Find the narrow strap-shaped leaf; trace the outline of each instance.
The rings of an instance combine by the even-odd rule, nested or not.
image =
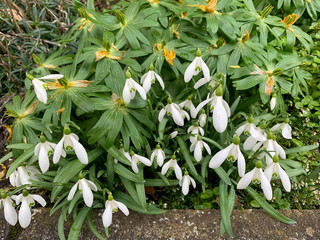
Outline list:
[[[162,140],[164,136],[164,132],[166,125],[168,121],[168,118],[164,118],[159,124],[158,127],[158,131],[160,139]]]
[[[221,218],[225,229],[229,235],[230,237],[234,237],[234,235],[232,229],[230,217],[233,206],[232,201],[234,204],[234,199],[231,198],[236,196],[232,192],[231,196],[228,196],[228,186],[225,182],[221,180],[219,186],[219,193]],[[230,206],[232,206],[230,211]],[[233,186],[230,187],[233,188]]]
[[[161,179],[145,179],[146,183],[145,181],[145,186],[158,186],[156,187],[161,186],[174,186],[179,184],[179,180],[168,180],[168,183],[165,182]]]
[[[88,215],[87,213],[87,217],[86,220],[89,227],[92,232],[98,239],[102,240],[106,240],[98,231],[94,225],[91,217],[91,216],[90,212]]]
[[[213,169],[215,171],[222,181],[224,181],[227,185],[231,185],[231,181],[228,175],[222,167],[220,165],[220,167]]]
[[[3,156],[0,160],[0,164],[11,158],[13,155],[12,151],[11,153],[10,151],[7,155]]]
[[[285,150],[285,153],[288,154],[300,152],[309,151],[315,149],[319,147],[318,145],[308,145],[306,146],[298,147]]]
[[[21,155],[16,159],[14,160],[9,169],[6,175],[7,178],[15,171],[17,167],[18,167],[24,162],[31,157],[34,153],[34,147],[32,147],[29,149]]]
[[[107,159],[107,178],[106,178],[108,189],[112,190],[113,189],[114,177],[114,162],[113,158],[111,154],[108,154]]]
[[[133,198],[136,203],[137,204],[141,203],[139,202],[139,198],[137,192],[135,188],[135,186],[132,181],[130,181],[124,177],[120,176],[119,176],[121,181],[131,197]]]
[[[140,183],[144,182],[144,179],[135,174],[119,163],[114,165],[114,172],[121,176],[122,176],[126,178],[131,181],[136,182],[140,182]]]
[[[11,144],[6,147],[9,149],[16,149],[25,150],[30,149],[30,148],[35,146],[34,144],[22,143],[14,143],[16,144]]]
[[[58,221],[58,235],[60,240],[65,240],[66,238],[65,239],[64,228],[64,222],[66,221],[67,207],[65,207],[63,208]]]
[[[82,196],[81,192],[79,191],[78,191],[70,202],[68,210],[68,214],[70,214],[72,211],[74,207],[78,201]]]
[[[277,211],[262,197],[252,188],[248,186],[245,190],[258,202],[260,206],[264,208],[266,212],[267,212],[273,217],[282,222],[289,224],[294,224],[297,222],[283,215]]]
[[[68,236],[68,240],[74,240],[78,239],[82,226],[86,217],[90,211],[91,208],[84,206],[79,212],[76,217],[72,225]]]

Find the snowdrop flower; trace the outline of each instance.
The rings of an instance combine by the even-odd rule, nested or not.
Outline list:
[[[233,162],[237,160],[238,160],[238,172],[240,177],[244,176],[245,172],[246,164],[244,157],[240,150],[239,143],[240,145],[240,140],[239,136],[234,136],[233,139],[232,144],[231,144],[226,148],[221,150],[214,155],[211,159],[209,163],[209,167],[214,169],[220,167],[223,162],[227,159]]]
[[[204,78],[199,80],[199,81],[204,82],[208,82],[210,79],[210,72],[208,67],[202,59],[201,56],[201,52],[199,48],[196,52],[196,56],[194,60],[192,62],[187,68],[184,75],[184,80],[185,82],[189,82],[194,75],[199,75],[197,74],[201,71],[203,71]]]
[[[132,99],[134,99],[137,90],[143,100],[146,100],[146,93],[143,87],[142,87],[136,82],[131,78],[131,74],[128,70],[126,73],[126,81],[125,85],[123,89],[123,94],[122,92],[123,99],[126,104],[129,104]]]
[[[276,104],[276,98],[277,96],[274,92],[270,101],[270,109],[273,110],[275,108]]]
[[[53,79],[60,79],[64,77],[63,75],[59,74],[52,74],[39,78],[33,78],[32,83],[34,85],[34,89],[37,97],[40,102],[47,103],[47,94],[46,90],[48,89],[48,85],[44,82],[40,80]]]
[[[72,187],[68,195],[67,199],[70,201],[72,200],[74,196],[77,189],[78,187],[83,196],[84,201],[87,207],[91,207],[93,203],[93,195],[92,190],[95,191],[97,191],[97,187],[92,181],[85,179],[82,173],[80,171],[79,175],[79,179],[76,184]]]
[[[4,215],[5,219],[9,224],[14,226],[17,222],[17,214],[15,208],[12,206],[14,205],[13,202],[9,196],[7,196],[7,193],[3,191],[1,193],[0,207],[3,207],[4,209]]]
[[[206,123],[207,116],[205,111],[203,108],[199,117],[199,123],[201,127],[204,127]]]
[[[41,174],[40,173],[36,167],[32,166],[20,166],[10,175],[9,180],[11,185],[15,187],[19,187],[26,184],[31,184],[30,180],[39,180],[39,178],[34,175],[39,174]]]
[[[156,148],[157,149],[153,151],[151,155],[151,162],[153,162],[154,158],[156,158],[158,166],[162,167],[165,158],[165,154],[163,150],[161,148],[159,144],[157,144]]]
[[[180,180],[182,179],[182,171],[178,164],[177,165],[176,155],[172,155],[171,159],[166,163],[163,165],[162,169],[161,174],[164,175],[166,174],[169,168],[173,169],[175,173],[177,179]]]
[[[44,173],[48,170],[48,169],[50,165],[49,158],[49,157],[53,152],[53,150],[56,146],[56,144],[46,141],[46,137],[42,135],[40,137],[40,141],[36,146],[34,151],[35,155],[35,156],[39,156],[38,159],[40,168],[43,174]],[[66,155],[66,154],[63,150],[62,155],[64,158]]]
[[[192,134],[194,136],[190,136],[190,140],[193,144],[194,141],[196,141],[198,135],[200,134],[202,136],[204,135],[204,131],[203,128],[199,127],[199,123],[197,121],[194,125],[190,126],[187,130],[187,132]]]
[[[124,149],[124,148],[123,144],[120,144],[120,149],[119,150],[131,163],[131,157],[128,151],[127,153]],[[114,159],[114,163],[118,163],[118,160],[116,159]]]
[[[147,158],[134,153],[133,151],[130,152],[131,158],[131,162],[132,170],[136,173],[140,172],[139,171],[138,167],[137,165],[141,162],[147,166],[151,166],[152,164],[152,162]]]
[[[207,104],[210,102],[211,106],[213,124],[214,128],[220,133],[224,132],[226,130],[228,122],[228,117],[230,117],[231,111],[230,113],[230,108],[227,102],[223,99],[222,94],[223,96],[223,91],[221,86],[219,86],[216,90],[213,96],[213,97],[207,99],[200,103],[195,110],[196,114]]]
[[[172,117],[175,123],[179,126],[183,126],[184,124],[183,114],[181,113],[179,105],[173,103],[171,98],[168,98],[167,103],[168,101],[168,103],[165,108],[161,109],[161,110],[159,113],[158,119],[160,123],[162,121],[166,113]]]
[[[195,107],[192,102],[192,96],[189,96],[188,99],[180,103],[179,105],[181,108],[185,108],[185,109],[190,111],[192,119],[193,118],[197,117],[196,116],[195,113]]]
[[[279,158],[276,154],[273,158],[273,163],[272,163],[268,166],[267,167],[264,172],[268,180],[271,181],[272,177],[280,177],[282,184],[286,191],[289,192],[291,191],[291,183],[289,178],[287,174],[281,167],[279,163]]]
[[[265,141],[266,139],[266,137],[259,132],[256,128],[256,127],[253,123],[254,120],[252,116],[248,119],[248,122],[237,129],[235,133],[239,136],[244,132],[246,135],[250,135],[255,139],[259,141]]]
[[[261,184],[261,187],[265,196],[268,199],[266,200],[271,200],[272,198],[272,189],[270,183],[262,170],[262,163],[260,160],[256,162],[256,167],[252,170],[244,175],[240,180],[237,185],[237,189],[245,189],[249,185],[251,181],[256,184]]]
[[[185,171],[184,175],[180,181],[179,180],[179,185],[182,186],[182,193],[185,195],[187,195],[189,191],[189,186],[191,183],[193,187],[196,188],[196,183],[189,175],[188,171]]]
[[[171,135],[169,135],[171,139],[175,138],[178,134],[178,131],[173,131],[173,132],[169,134]]]
[[[110,193],[108,196],[108,199],[105,204],[105,211],[104,211],[102,216],[103,224],[105,228],[109,227],[112,223],[112,214],[115,212],[117,212],[118,208],[127,216],[129,215],[129,211],[127,207],[122,203],[113,199],[113,197]]]
[[[272,132],[268,132],[266,141],[262,141],[256,144],[252,149],[254,152],[258,151],[259,148],[263,149],[269,152],[269,154],[265,153],[266,152],[261,153],[260,156],[261,158],[265,157],[267,165],[270,165],[273,161],[272,162],[272,157],[276,154],[277,154],[283,159],[287,158],[284,150],[275,140],[275,137],[273,133]],[[269,155],[270,153],[271,157]]]
[[[286,118],[284,123],[278,124],[277,124],[270,129],[272,131],[276,131],[274,130],[280,129],[281,132],[283,137],[287,139],[292,139],[292,133],[291,135],[292,129],[290,125],[289,124],[289,120],[290,122],[289,118]]]
[[[251,135],[251,136],[248,137],[245,141],[243,145],[244,150],[250,150],[257,144],[258,140]],[[259,133],[265,137],[265,140],[267,136],[265,132],[266,126],[266,122],[264,121],[263,120],[257,128],[256,126],[256,129]]]
[[[46,204],[46,200],[45,202],[44,198],[39,195],[33,194],[28,194],[30,193],[26,190],[23,190],[22,194],[21,194],[17,196],[12,196],[12,198],[15,198],[16,203],[18,206],[21,202],[21,206],[20,208],[18,217],[21,227],[24,228],[28,227],[31,221],[31,212],[30,208],[35,205],[35,201],[36,201],[42,205],[43,208]]]
[[[141,80],[141,84],[143,84],[143,88],[145,91],[145,93],[148,93],[150,89],[152,84],[154,84],[156,79],[157,79],[159,83],[163,90],[164,88],[164,83],[162,79],[158,74],[154,72],[154,67],[152,63],[150,66],[150,70],[145,74],[142,76]]]
[[[196,141],[193,141],[191,146],[190,147],[190,152],[193,152],[194,150],[194,157],[197,162],[200,162],[202,158],[202,151],[204,147],[209,155],[211,154],[211,150],[207,143],[205,143],[202,139],[200,135],[198,135],[196,139]]]
[[[64,131],[64,135],[55,148],[53,158],[53,162],[55,165],[59,161],[61,156],[64,156],[64,148],[66,151],[70,151],[74,150],[77,157],[82,164],[88,164],[88,156],[86,151],[84,147],[79,143],[79,139],[77,135],[73,133],[71,133],[71,131],[69,127],[65,127]]]

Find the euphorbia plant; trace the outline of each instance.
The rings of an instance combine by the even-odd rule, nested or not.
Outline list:
[[[10,223],[16,222],[16,218],[7,204],[16,192],[23,190],[23,197],[28,197],[28,191],[39,188],[48,189],[52,205],[52,213],[62,208],[58,227],[60,239],[64,239],[63,224],[67,214],[73,213],[76,219],[68,237],[77,239],[86,214],[91,229],[95,229],[90,218],[90,209],[106,207],[101,220],[106,228],[112,224],[112,213],[119,209],[126,215],[130,214],[128,209],[149,214],[159,214],[165,211],[146,202],[145,186],[181,186],[184,196],[194,189],[188,188],[190,184],[199,191],[205,191],[208,186],[219,186],[220,207],[222,218],[222,234],[226,231],[233,237],[230,218],[235,199],[235,188],[244,189],[264,208],[273,216],[286,223],[295,223],[278,212],[260,195],[260,189],[249,187],[250,182],[260,184],[264,194],[269,201],[273,198],[270,181],[279,175],[286,191],[291,190],[288,179],[304,172],[294,161],[286,158],[285,150],[277,143],[274,131],[282,130],[283,137],[292,136],[282,95],[290,95],[291,89],[299,85],[298,81],[291,82],[294,68],[299,68],[300,62],[290,47],[283,53],[282,44],[275,44],[280,35],[267,32],[268,44],[259,42],[260,28],[251,23],[253,19],[237,21],[235,14],[238,10],[251,14],[253,4],[251,0],[241,1],[236,5],[221,3],[224,1],[211,1],[205,5],[199,5],[194,1],[141,1],[119,2],[117,9],[99,13],[94,10],[93,1],[88,1],[87,7],[76,1],[75,5],[85,20],[80,20],[70,32],[81,43],[71,65],[65,64],[53,69],[35,69],[27,74],[26,82],[33,86],[21,104],[19,96],[6,106],[8,115],[12,117],[13,138],[7,149],[15,149],[0,161],[15,157],[7,173],[16,188],[5,189],[1,195]],[[93,231],[99,239],[103,238],[97,231]],[[36,195],[32,195],[34,200],[41,200]],[[258,5],[256,10],[261,11],[263,6]],[[301,149],[290,149],[291,153]],[[279,10],[274,15],[282,15]],[[42,175],[37,169],[40,165]]]

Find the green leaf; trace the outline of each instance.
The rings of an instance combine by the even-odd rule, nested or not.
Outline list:
[[[234,186],[231,186],[230,193],[229,195],[228,192],[228,186],[222,181],[220,181],[219,188],[219,189],[220,211],[223,225],[230,237],[234,237],[234,235],[232,229],[231,222],[230,218],[234,203],[235,199],[235,193]]]
[[[73,240],[78,239],[82,226],[84,222],[84,221],[89,213],[91,209],[85,206],[79,211],[79,212],[76,217],[72,225],[68,236],[68,240]]]
[[[65,240],[64,227],[64,223],[66,220],[67,211],[67,207],[65,207],[63,208],[58,220],[58,235],[60,240]]]
[[[91,100],[85,95],[79,91],[73,90],[74,91],[70,92],[70,95],[73,103],[81,109],[86,112],[93,112],[94,110],[94,106]]]
[[[164,131],[167,123],[169,119],[167,118],[163,118],[163,120],[159,123],[158,130],[160,139],[162,140],[164,136]]]
[[[227,185],[231,185],[231,181],[228,175],[222,167],[220,165],[220,167],[213,169],[223,182],[224,181]]]
[[[34,144],[22,143],[18,143],[14,144],[11,144],[6,147],[9,149],[15,149],[26,150],[32,148],[30,147],[35,147],[35,145]]]
[[[273,217],[282,222],[289,224],[294,224],[297,222],[295,221],[290,219],[280,213],[273,208],[265,199],[266,198],[261,197],[254,189],[249,186],[245,189],[251,196],[251,197],[255,199],[259,205],[263,208]]]
[[[94,225],[92,220],[91,215],[92,214],[88,213],[86,218],[87,222],[88,225],[93,234],[99,239],[102,240],[106,240],[98,231]]]
[[[145,186],[155,186],[159,187],[164,186],[175,186],[179,184],[179,180],[168,180],[169,182],[169,184],[168,184],[161,179],[145,179]]]
[[[12,158],[13,154],[14,153],[10,152],[6,155],[4,156],[0,159],[0,164],[11,158]]]
[[[33,146],[25,152],[19,157],[13,161],[8,171],[7,170],[6,178],[10,178],[9,177],[16,169],[17,168],[24,162],[30,158],[34,153],[34,148]]]
[[[144,182],[144,179],[135,174],[123,166],[122,164],[118,163],[114,165],[114,170],[118,175],[122,176],[131,181],[139,183],[139,182],[142,183]]]
[[[308,145],[306,146],[298,147],[285,150],[286,155],[287,154],[290,154],[299,152],[303,152],[313,150],[319,147],[318,145]]]

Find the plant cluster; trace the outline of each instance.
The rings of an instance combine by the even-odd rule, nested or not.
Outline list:
[[[94,1],[88,1],[87,6],[74,0],[75,7],[82,17],[67,34],[65,41],[78,40],[78,51],[74,54],[68,54],[64,46],[48,57],[33,55],[38,67],[28,72],[25,81],[27,92],[23,101],[19,96],[15,96],[12,103],[6,104],[6,114],[12,118],[12,138],[8,149],[13,149],[0,162],[15,157],[7,173],[13,188],[2,191],[1,195],[7,221],[12,224],[18,220],[11,198],[21,205],[19,212],[19,222],[22,227],[28,227],[31,219],[30,207],[37,201],[43,206],[47,203],[39,196],[32,193],[35,188],[48,189],[53,207],[51,213],[62,210],[58,225],[59,237],[65,239],[63,228],[67,215],[73,213],[74,221],[68,239],[77,239],[84,220],[99,239],[104,239],[92,223],[90,210],[94,208],[105,208],[101,219],[107,231],[112,222],[112,214],[119,209],[127,216],[131,210],[149,214],[159,214],[165,212],[156,204],[148,204],[146,198],[146,187],[172,186],[186,196],[195,188],[203,190],[200,197],[205,200],[218,195],[222,219],[221,234],[227,233],[233,237],[230,219],[236,196],[236,189],[246,189],[238,194],[248,194],[258,204],[274,217],[286,223],[295,223],[278,212],[271,205],[276,199],[281,204],[278,188],[291,191],[291,180],[297,181],[297,176],[306,172],[299,162],[286,156],[299,152],[314,149],[317,145],[285,149],[277,142],[293,141],[291,128],[285,99],[303,94],[303,90],[308,88],[309,73],[301,67],[306,60],[293,49],[297,41],[308,51],[312,49],[313,39],[295,24],[300,15],[291,10],[305,11],[313,17],[320,10],[317,2],[281,1],[276,5],[273,1],[231,0],[219,1],[215,0],[207,1],[140,0],[132,2],[120,1],[116,8],[99,13],[94,10]],[[272,189],[272,182],[277,183],[277,188]],[[54,64],[54,68],[43,67]],[[206,208],[213,202],[207,202]]]

